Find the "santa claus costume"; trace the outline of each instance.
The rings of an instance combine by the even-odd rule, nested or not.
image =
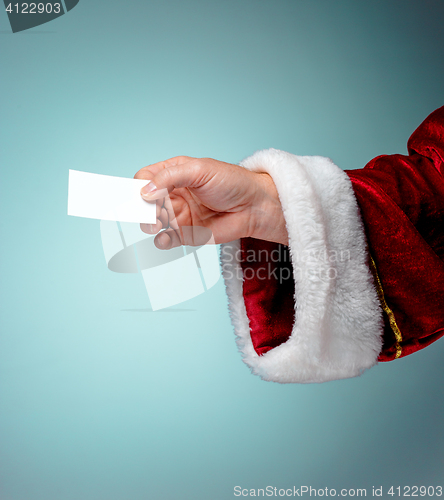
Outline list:
[[[326,157],[298,156],[274,149],[259,151],[241,163],[244,168],[258,172],[267,172],[275,183],[282,206],[289,237],[289,247],[248,237],[221,246],[222,268],[229,300],[229,309],[239,348],[246,364],[263,379],[283,383],[297,382],[301,383],[320,382],[356,376],[381,361],[388,361],[408,355],[431,344],[444,334],[444,106],[431,114],[412,135],[408,142],[408,155],[386,155],[375,158],[362,169],[343,171]]]

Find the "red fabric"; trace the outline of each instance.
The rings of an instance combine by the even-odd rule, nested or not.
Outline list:
[[[413,134],[408,143],[409,156],[395,155],[377,157],[363,169],[346,171],[351,181],[361,212],[371,254],[375,261],[387,304],[393,312],[402,336],[402,356],[410,354],[429,345],[444,334],[444,106],[430,115]],[[290,261],[262,262],[258,257],[261,249],[270,251],[287,248],[277,244],[247,238],[241,240],[242,260],[241,264],[244,274],[243,294],[250,325],[252,342],[257,353],[261,355],[287,340],[292,330],[295,306],[293,278],[281,279],[291,268]],[[396,358],[395,337],[385,314],[384,344],[378,360],[387,361]],[[268,267],[267,278],[261,280],[253,270],[261,267]],[[247,256],[256,255],[256,261],[247,262]]]
[[[444,335],[444,117],[444,106],[430,115],[413,134],[408,143],[409,156],[395,155],[376,157],[364,169],[346,171],[352,183],[357,200],[360,207],[370,250],[376,264],[387,304],[393,312],[403,339],[401,343],[402,357],[425,347]],[[385,317],[384,343],[379,361],[387,361],[395,358],[395,335]]]
[[[244,278],[243,293],[250,325],[252,342],[256,352],[261,355],[286,341],[291,333],[294,320],[294,297],[295,287],[288,247],[279,244],[251,238],[243,238],[241,242],[241,264]]]

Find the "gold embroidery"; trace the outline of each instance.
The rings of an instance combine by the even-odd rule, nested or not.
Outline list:
[[[395,336],[396,340],[395,349],[396,347],[396,354],[395,359],[399,358],[402,353],[401,341],[402,343],[402,336],[398,326],[392,310],[389,307],[386,302],[382,286],[376,267],[376,265],[371,255],[369,253],[370,259],[370,266],[372,271],[375,278],[375,282],[378,295],[382,307],[385,313],[387,314],[391,328]]]

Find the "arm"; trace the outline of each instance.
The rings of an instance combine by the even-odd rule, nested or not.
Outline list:
[[[259,151],[241,163],[241,167],[209,159],[175,158],[142,169],[136,176],[151,181],[141,193],[146,200],[158,204],[158,225],[143,230],[150,232],[166,229],[155,238],[156,245],[163,248],[196,242],[186,240],[182,226],[203,226],[211,229],[216,243],[222,243],[221,252],[222,267],[228,295],[230,312],[240,350],[247,365],[262,378],[279,382],[319,382],[355,376],[377,363],[409,354],[431,343],[444,334],[444,209],[443,205],[444,107],[431,115],[412,136],[409,142],[409,156],[394,155],[376,158],[363,169],[344,172],[325,157],[300,157],[276,150]],[[163,187],[170,193],[170,212],[163,200]]]
[[[287,262],[271,263],[278,271],[261,281],[247,267],[262,267],[264,263],[247,263],[247,255],[259,254],[265,246],[270,254],[279,246],[255,240],[243,239],[238,242],[240,259],[234,259],[226,246],[221,250],[227,266],[242,268],[243,281],[225,273],[233,321],[245,362],[264,379],[282,382],[317,382],[354,376],[380,361],[386,361],[410,354],[430,344],[444,334],[444,107],[431,115],[415,132],[409,140],[409,156],[395,155],[376,158],[363,169],[343,172],[326,160],[313,157],[297,157],[274,151],[258,153],[246,161],[246,168],[267,169],[276,182],[286,220],[292,257]],[[304,260],[302,256],[313,248],[319,249],[319,257]],[[281,268],[290,269],[292,277],[283,281],[275,276],[288,275]],[[330,272],[330,283],[323,282],[320,270]]]
[[[444,334],[444,123],[444,106],[430,115],[412,135],[408,143],[409,155],[380,156],[371,161],[364,169],[347,171],[360,207],[370,251],[380,279],[379,291],[384,295],[386,305],[384,313],[384,344],[379,357],[379,361],[387,361],[410,354],[429,345]]]

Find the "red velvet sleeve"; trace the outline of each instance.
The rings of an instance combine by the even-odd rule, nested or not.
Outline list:
[[[408,142],[408,156],[400,155],[379,156],[368,163],[363,169],[346,171],[351,181],[362,216],[370,254],[375,264],[372,268],[383,308],[385,325],[382,351],[379,356],[379,361],[387,361],[410,354],[429,345],[444,334],[444,106],[430,115],[411,136]]]

